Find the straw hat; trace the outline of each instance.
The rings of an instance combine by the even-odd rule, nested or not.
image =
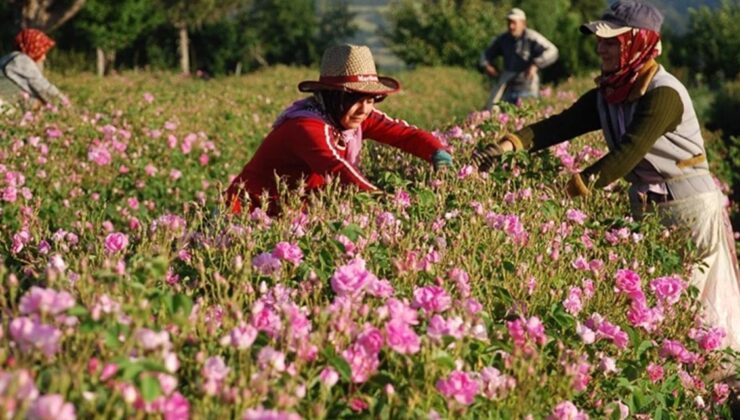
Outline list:
[[[331,47],[326,50],[321,61],[320,77],[318,81],[304,81],[298,84],[298,89],[303,92],[313,92],[321,90],[342,90],[375,95],[386,95],[400,91],[400,83],[395,79],[388,77],[378,76],[374,61],[370,49],[366,46],[344,44]]]

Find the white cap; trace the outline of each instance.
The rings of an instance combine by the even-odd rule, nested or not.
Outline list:
[[[524,11],[522,9],[518,8],[512,8],[507,15],[507,20],[526,20],[526,15]]]

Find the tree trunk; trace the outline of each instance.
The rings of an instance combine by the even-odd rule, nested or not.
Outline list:
[[[100,77],[111,74],[114,70],[115,65],[116,51],[112,50],[106,51],[101,48],[96,48],[97,64],[97,75]]]
[[[117,50],[110,50],[106,52],[106,59],[105,57],[106,65],[105,74],[108,75],[114,72],[115,71],[116,51]]]
[[[186,24],[178,25],[179,35],[179,49],[181,70],[183,74],[188,75],[190,74],[189,45],[188,29]]]
[[[97,75],[100,77],[104,76],[105,72],[106,63],[104,51],[100,48],[96,48],[97,62]]]
[[[80,11],[86,0],[74,0],[68,6],[60,8],[58,3],[54,6],[55,0],[16,0],[12,3],[19,4],[21,16],[21,28],[36,28],[46,32],[50,32],[60,27]]]

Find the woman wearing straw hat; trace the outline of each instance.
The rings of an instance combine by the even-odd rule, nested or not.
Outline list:
[[[55,45],[54,41],[41,31],[34,29],[22,29],[14,40],[18,50],[0,58],[0,113],[3,108],[10,109],[25,96],[32,98],[43,103],[47,103],[55,99],[66,101],[58,89],[43,76],[39,64],[43,63],[49,50]]]
[[[726,334],[724,342],[735,350],[740,350],[740,278],[732,230],[725,204],[728,200],[719,189],[708,169],[700,126],[687,90],[679,81],[655,61],[660,52],[660,28],[663,18],[656,8],[646,3],[620,0],[599,20],[581,26],[582,33],[596,35],[598,53],[602,61],[602,74],[597,80],[598,87],[586,93],[572,106],[560,114],[528,126],[475,153],[473,161],[485,172],[504,151],[525,149],[531,152],[538,151],[598,129],[602,130],[610,150],[602,159],[571,178],[567,190],[570,196],[588,196],[591,191],[588,179],[595,178],[594,188],[602,188],[623,177],[631,183],[629,194],[633,215],[639,218],[647,211],[657,211],[666,225],[687,227],[690,231],[702,258],[702,264],[693,270],[691,283],[699,289],[706,323],[723,328]]]
[[[277,198],[276,176],[284,180],[289,188],[295,188],[303,180],[308,191],[321,188],[333,177],[339,179],[340,183],[354,186],[361,191],[376,191],[376,187],[363,176],[358,166],[363,139],[368,138],[397,148],[432,163],[437,168],[451,165],[452,159],[436,137],[403,121],[393,119],[374,108],[375,104],[401,88],[399,82],[389,77],[378,76],[372,55],[367,46],[344,45],[331,47],[325,51],[321,64],[321,74],[318,81],[305,81],[298,84],[299,91],[314,93],[311,97],[295,102],[278,117],[270,132],[241,172],[232,182],[226,193],[228,202],[235,213],[240,212],[245,198],[251,207],[260,206],[260,196],[266,192],[273,203]],[[274,205],[269,205],[270,212],[275,213]]]

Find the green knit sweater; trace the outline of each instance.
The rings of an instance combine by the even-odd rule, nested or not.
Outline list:
[[[648,92],[640,98],[632,121],[623,136],[611,151],[595,163],[581,172],[584,180],[594,174],[597,178],[595,186],[600,188],[608,185],[632,171],[661,136],[675,129],[682,120],[683,104],[677,91],[669,87],[658,87]],[[598,89],[593,89],[581,97],[574,105],[559,114],[526,127],[516,133],[525,148],[534,152],[602,128],[597,106],[597,97]]]

